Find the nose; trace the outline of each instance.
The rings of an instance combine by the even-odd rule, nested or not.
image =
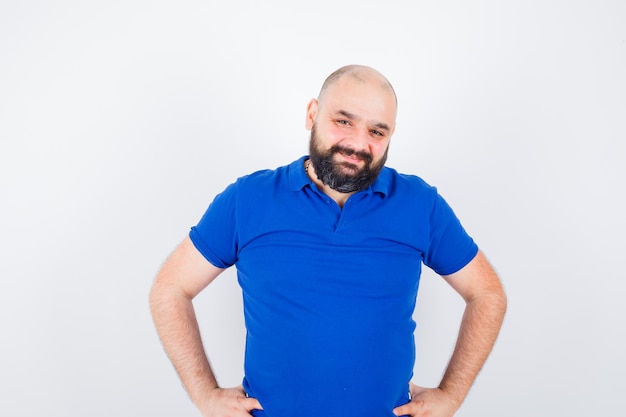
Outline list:
[[[372,162],[372,154],[370,150],[369,137],[369,133],[367,130],[355,129],[350,136],[346,138],[339,145],[342,153],[347,156],[353,156],[367,162]]]
[[[350,138],[349,144],[352,149],[357,152],[365,152],[369,153],[369,131],[365,128],[354,129],[354,131]]]

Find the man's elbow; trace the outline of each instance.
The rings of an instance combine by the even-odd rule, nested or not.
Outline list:
[[[166,280],[159,276],[157,276],[148,294],[148,300],[151,313],[154,318],[172,308],[173,305],[179,297],[179,293],[173,285]]]
[[[502,322],[506,313],[508,306],[508,298],[502,286],[498,286],[500,287],[494,289],[485,297],[486,303],[493,316],[499,321]]]
[[[167,293],[163,285],[156,280],[155,280],[149,292],[148,297],[148,301],[150,310],[154,319],[163,308],[164,301],[167,297]]]

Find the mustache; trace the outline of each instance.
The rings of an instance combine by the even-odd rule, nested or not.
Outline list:
[[[330,154],[340,153],[349,156],[355,156],[369,163],[372,163],[373,157],[368,152],[362,151],[358,151],[338,145],[334,145],[329,149]]]

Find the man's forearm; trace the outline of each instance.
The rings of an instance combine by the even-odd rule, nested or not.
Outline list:
[[[163,289],[155,286],[150,294],[150,305],[154,322],[165,350],[193,402],[197,405],[205,398],[208,392],[218,387],[215,377],[203,347],[197,321],[192,302],[182,295],[169,293]]]
[[[453,399],[460,406],[492,349],[502,324],[507,304],[505,293],[501,290],[467,302],[455,348],[439,388],[448,393]]]

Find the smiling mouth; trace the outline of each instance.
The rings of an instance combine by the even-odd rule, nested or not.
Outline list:
[[[339,152],[339,154],[343,156],[345,158],[351,161],[360,162],[364,161],[363,160],[363,158],[362,158],[357,155],[353,153],[351,153]]]
[[[338,148],[334,151],[341,155],[345,159],[351,162],[371,162],[371,155],[365,152],[356,151],[346,148]]]

